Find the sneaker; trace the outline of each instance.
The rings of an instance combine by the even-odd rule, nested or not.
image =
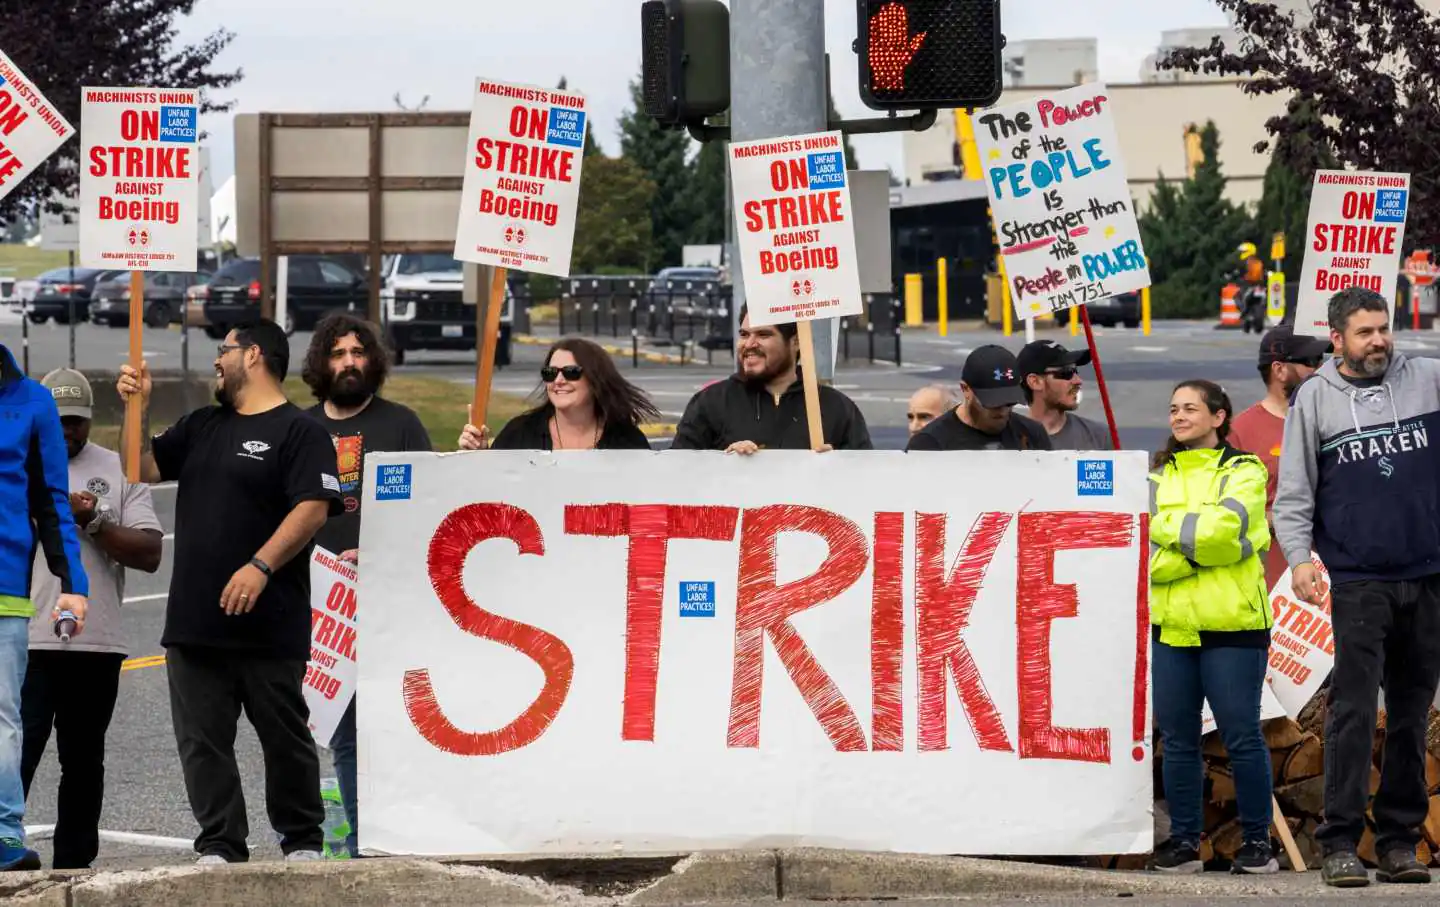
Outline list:
[[[1325,856],[1322,867],[1322,880],[1328,885],[1341,888],[1362,887],[1369,885],[1368,871],[1355,853],[1350,851],[1337,851]]]
[[[1150,870],[1176,874],[1191,874],[1203,871],[1203,866],[1197,846],[1184,842],[1171,839],[1158,847],[1149,865]]]
[[[1268,841],[1246,842],[1238,852],[1232,863],[1231,872],[1237,874],[1267,874],[1279,872],[1279,866]]]
[[[323,856],[321,852],[316,850],[295,850],[285,855],[285,862],[299,862],[318,861],[323,860]]]
[[[15,838],[0,838],[0,871],[38,870],[42,868],[40,857],[35,851],[27,848],[22,840]]]
[[[1431,882],[1431,875],[1429,869],[1419,862],[1413,849],[1394,848],[1387,852],[1379,861],[1376,877],[1379,882],[1423,884]]]
[[[196,865],[206,866],[211,865],[225,865],[229,862],[223,855],[212,853],[202,855],[198,859]]]

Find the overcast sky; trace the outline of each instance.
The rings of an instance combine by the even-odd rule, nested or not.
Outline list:
[[[639,0],[328,0],[199,0],[191,17],[180,21],[180,40],[193,40],[223,25],[237,35],[217,63],[224,68],[244,68],[244,79],[231,93],[240,112],[393,110],[396,91],[410,108],[429,95],[428,110],[465,110],[475,76],[550,86],[565,74],[571,87],[586,94],[592,106],[592,129],[607,153],[618,154],[616,121],[630,101],[627,85],[640,69]],[[1143,58],[1155,50],[1162,29],[1223,25],[1224,17],[1211,0],[1005,0],[1002,7],[1003,29],[1011,42],[1035,38],[1098,37],[1101,79],[1111,82],[1135,81]],[[856,33],[856,0],[826,0],[827,42],[834,69],[832,83],[840,113],[851,117],[873,115],[858,99],[856,59],[850,48]],[[215,188],[234,170],[230,114],[209,117],[202,125],[210,134]],[[855,139],[861,167],[902,169],[901,145],[897,135]]]

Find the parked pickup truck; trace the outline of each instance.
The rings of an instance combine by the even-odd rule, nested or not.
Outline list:
[[[461,262],[444,253],[408,253],[390,257],[384,264],[382,293],[382,304],[396,364],[403,364],[408,350],[474,350],[476,346],[476,306],[465,304],[463,297],[464,280]],[[514,298],[507,283],[496,365],[509,364],[509,341],[513,320]]]

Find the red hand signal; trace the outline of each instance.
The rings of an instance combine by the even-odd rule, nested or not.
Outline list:
[[[899,91],[904,89],[906,69],[926,38],[927,32],[921,32],[913,36],[909,35],[908,13],[905,7],[896,1],[883,6],[871,19],[869,26],[869,61],[874,80],[874,89],[884,91]]]

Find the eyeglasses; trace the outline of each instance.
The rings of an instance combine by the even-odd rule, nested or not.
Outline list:
[[[1319,357],[1295,358],[1285,360],[1287,363],[1305,366],[1313,369],[1317,369],[1324,363],[1324,356]]]
[[[554,382],[559,375],[563,375],[567,381],[574,382],[579,380],[584,375],[584,368],[579,365],[569,365],[561,367],[545,366],[540,371],[542,381],[547,384]]]
[[[1071,366],[1057,367],[1059,368],[1047,369],[1044,373],[1046,377],[1054,378],[1058,380],[1068,381],[1074,378],[1078,373],[1078,368]]]
[[[217,356],[222,357],[231,350],[243,350],[254,344],[223,344],[218,346],[217,351]]]

